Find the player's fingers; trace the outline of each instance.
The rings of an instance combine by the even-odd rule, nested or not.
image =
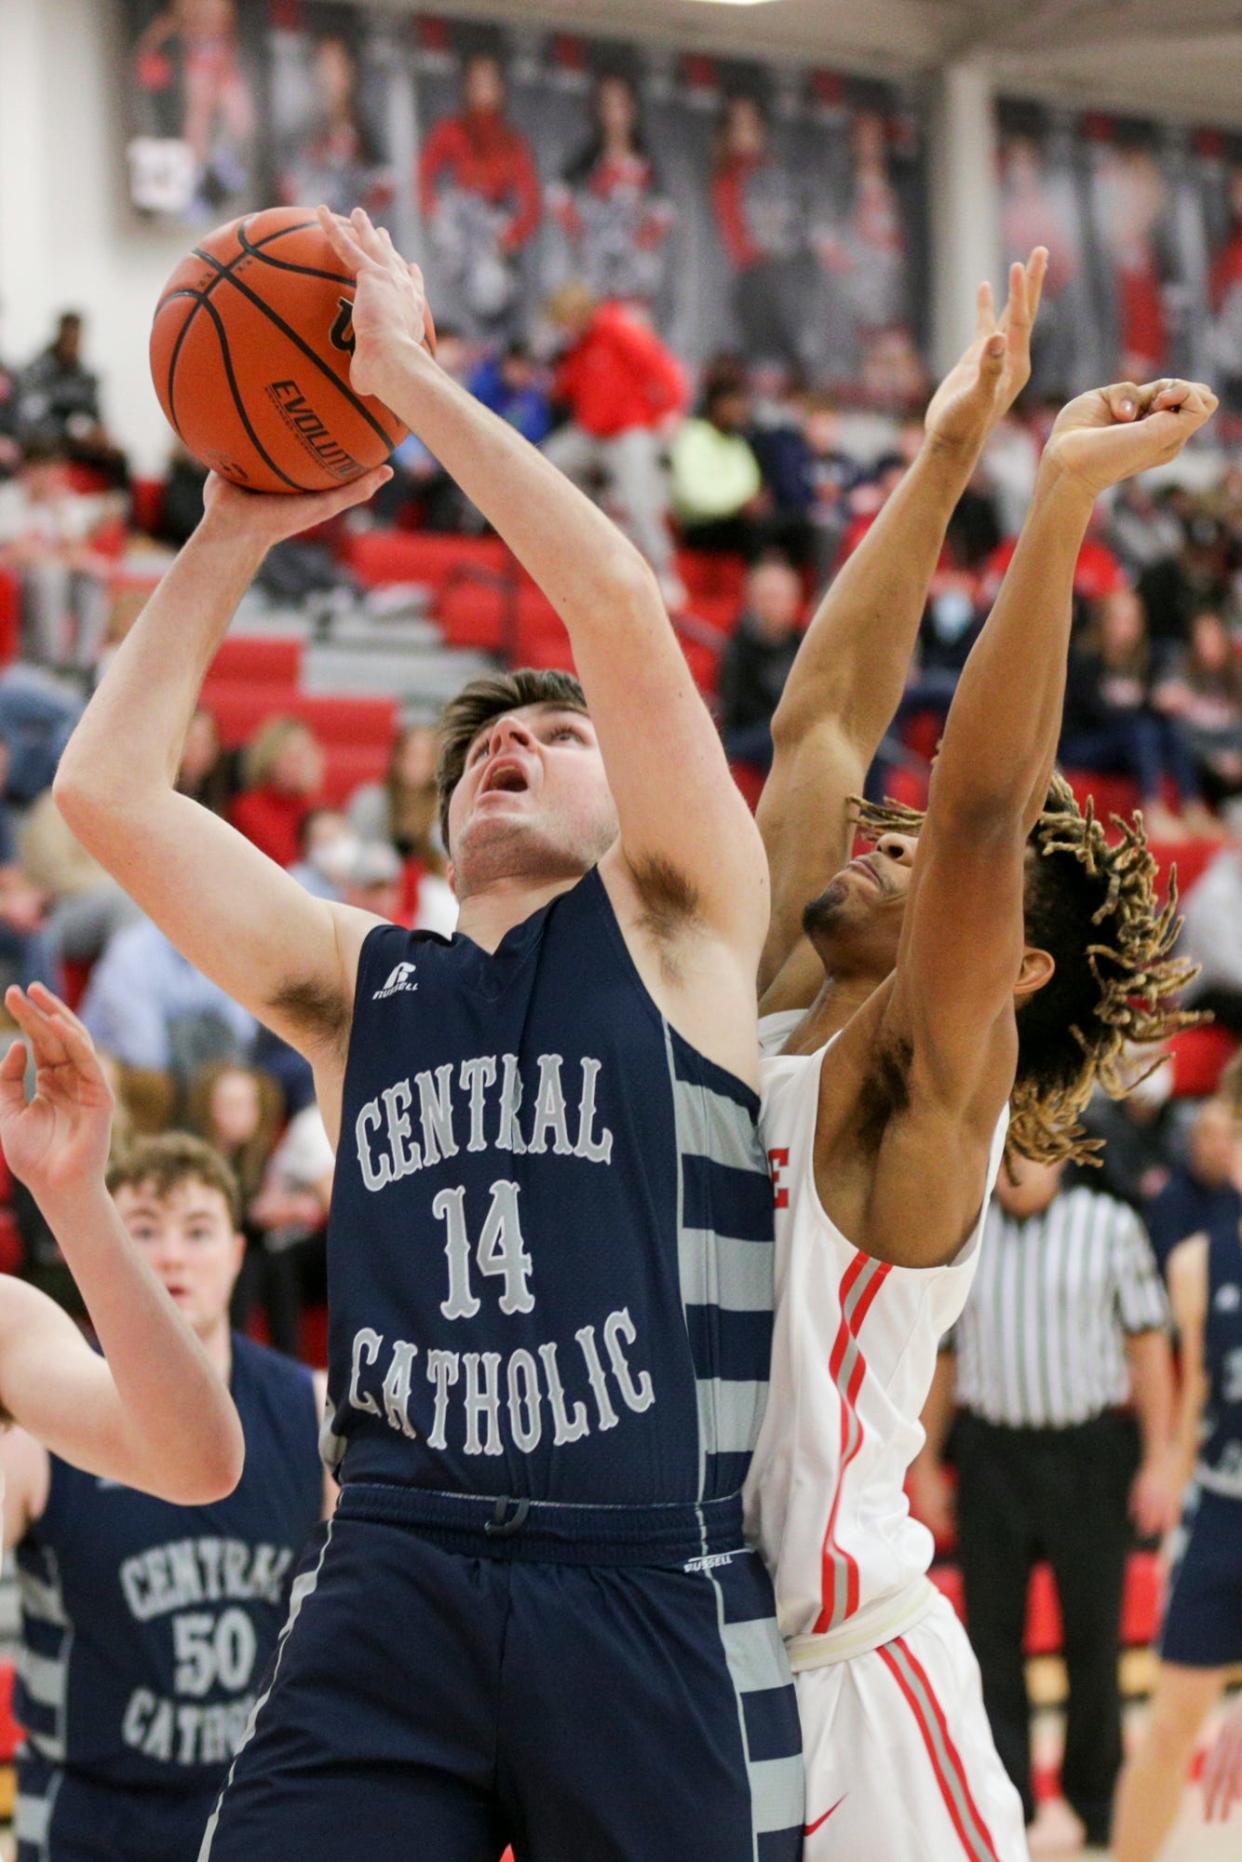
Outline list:
[[[1049,261],[1049,250],[1043,246],[1037,246],[1032,252],[1027,263],[1027,306],[1028,322],[1033,325],[1037,317],[1042,297]]]
[[[5,1006],[18,1025],[31,1041],[37,1064],[55,1064],[64,1060],[65,1053],[62,1041],[52,1028],[48,1015],[17,986],[11,986],[5,993]]]
[[[976,305],[976,338],[990,334],[996,327],[995,305],[993,289],[989,280],[983,280],[977,288]]]
[[[1137,418],[1143,406],[1143,392],[1134,382],[1123,382],[1106,386],[1100,391],[1115,421],[1128,422]]]
[[[20,1084],[24,1078],[28,1060],[27,1048],[22,1040],[13,1040],[0,1062],[0,1085]]]
[[[1018,261],[1010,266],[1008,285],[1008,295],[1005,314],[1006,327],[1016,331],[1024,331],[1028,324],[1027,268]]]
[[[998,331],[989,337],[983,348],[980,358],[980,375],[984,377],[992,377],[1000,373],[1006,357],[1008,346],[1006,335],[1003,331]]]
[[[350,217],[350,224],[355,237],[367,256],[382,263],[385,257],[385,249],[384,242],[364,208],[355,207]]]
[[[354,236],[348,222],[342,220],[325,205],[320,205],[316,211],[320,225],[338,257],[355,272],[365,257],[363,250]]]
[[[84,1024],[69,1007],[67,1003],[45,984],[36,980],[29,985],[27,993],[32,1001],[48,1015],[56,1017],[80,1030],[83,1034],[87,1034]]]

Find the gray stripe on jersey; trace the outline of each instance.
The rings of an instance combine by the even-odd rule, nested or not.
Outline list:
[[[721,1631],[727,1661],[736,1687],[745,1694],[782,1684],[785,1658],[784,1646],[775,1618],[765,1617],[749,1621],[725,1623]]]
[[[801,1825],[805,1814],[805,1776],[803,1758],[795,1756],[750,1762],[748,1766],[752,1798],[752,1816],[756,1833],[760,1835],[796,1829]]]
[[[17,1576],[21,1607],[24,1614],[33,1619],[58,1627],[67,1627],[68,1620],[60,1587],[55,1583],[46,1583],[27,1570],[19,1567]]]
[[[713,1454],[748,1453],[752,1451],[763,1418],[768,1388],[767,1381],[744,1380],[698,1379],[696,1385],[701,1438]]]
[[[682,1155],[701,1156],[728,1167],[767,1175],[766,1166],[754,1119],[745,1108],[701,1083],[687,1082],[672,1075],[678,1147]]]
[[[67,1668],[65,1659],[54,1659],[38,1655],[24,1647],[19,1654],[18,1668],[23,1682],[32,1699],[42,1706],[59,1711],[64,1710]]]
[[[683,1306],[712,1305],[724,1310],[770,1312],[773,1304],[775,1243],[734,1239],[709,1230],[682,1227],[679,1234],[679,1276]]]

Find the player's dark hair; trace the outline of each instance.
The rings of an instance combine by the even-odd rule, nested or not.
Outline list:
[[[124,1187],[136,1189],[150,1185],[159,1201],[164,1199],[191,1180],[219,1193],[225,1201],[234,1230],[241,1221],[241,1202],[236,1176],[222,1155],[206,1142],[186,1132],[174,1131],[136,1138],[122,1148],[109,1162],[106,1180],[110,1195]]]
[[[1030,863],[1023,906],[1026,944],[1047,951],[1056,964],[1052,978],[1024,1001],[1017,1017],[1020,1056],[1011,1101],[1010,1143],[1017,1152],[1040,1163],[1072,1159],[1094,1162],[1102,1142],[1085,1138],[1079,1117],[1097,1084],[1114,1099],[1124,1097],[1138,1082],[1124,1065],[1130,1044],[1158,1042],[1202,1017],[1164,1005],[1197,974],[1197,966],[1170,956],[1181,927],[1175,873],[1163,906],[1157,892],[1158,864],[1148,848],[1140,814],[1128,822],[1111,817],[1120,839],[1112,846],[1090,803],[1081,812],[1067,783],[1058,775],[1029,841],[1037,857]],[[858,804],[860,824],[868,835],[919,832],[923,816],[898,804]]]
[[[446,706],[440,721],[440,751],[436,776],[441,834],[446,850],[449,846],[448,817],[451,797],[463,773],[469,748],[481,730],[495,719],[514,709],[536,704],[552,704],[587,713],[586,699],[579,681],[570,674],[550,669],[518,668],[511,671],[485,675],[468,683]]]

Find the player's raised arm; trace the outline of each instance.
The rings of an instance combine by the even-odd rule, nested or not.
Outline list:
[[[28,994],[10,988],[4,1001],[29,1042],[37,1068],[34,1096],[25,1100],[25,1043],[15,1042],[0,1065],[0,1143],[14,1175],[29,1187],[59,1243],[85,1302],[104,1355],[94,1352],[68,1316],[34,1288],[7,1278],[0,1291],[0,1406],[42,1447],[87,1470],[186,1505],[223,1499],[240,1479],[244,1449],[239,1421],[230,1396],[200,1345],[133,1244],[104,1186],[112,1101],[87,1031],[65,1005],[38,984]],[[33,1455],[26,1449],[20,1465],[37,1479]]]
[[[1033,505],[997,602],[959,680],[935,770],[903,924],[894,986],[883,1017],[886,1034],[911,1047],[914,1065],[931,1097],[946,1108],[976,1106],[990,1130],[1013,1080],[1017,1041],[1013,1002],[1048,982],[1056,966],[1046,951],[1027,946],[1024,907],[1028,836],[1043,812],[1054,767],[1062,711],[1075,564],[1097,496],[1109,485],[1174,458],[1214,411],[1217,399],[1205,386],[1175,381],[1141,388],[1126,384],[1081,395],[1062,412],[1045,451]]]
[[[353,386],[388,405],[419,437],[487,518],[554,605],[568,630],[619,814],[622,853],[640,881],[651,875],[663,900],[683,902],[701,921],[756,959],[767,921],[767,883],[761,845],[747,808],[730,777],[719,737],[690,676],[649,565],[613,524],[533,447],[451,380],[422,347],[425,302],[419,269],[406,263],[360,209],[345,223],[321,210],[321,218],[341,262],[355,275]]]
[[[772,884],[772,916],[760,972],[761,993],[776,985],[763,1007],[777,1010],[809,1004],[821,982],[819,962],[801,937],[802,908],[850,856],[849,796],[860,792],[869,766],[899,705],[930,585],[954,508],[969,483],[989,434],[1030,378],[1030,336],[1038,310],[1048,254],[1038,246],[1027,263],[1010,269],[1008,302],[998,322],[990,284],[979,286],[974,338],[929,403],[921,452],[859,546],[830,585],[808,629],[773,721],[774,761],[758,810]]]
[[[304,497],[250,494],[213,477],[208,483],[204,518],[140,614],[76,727],[56,774],[54,798],[78,838],[192,962],[243,1005],[314,1060],[321,1058],[348,1021],[357,945],[372,921],[365,915],[315,899],[231,826],[174,788],[184,739],[208,668],[242,596],[272,545],[368,497],[390,474],[385,466],[338,490]]]

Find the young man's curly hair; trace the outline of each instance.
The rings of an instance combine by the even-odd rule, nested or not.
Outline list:
[[[1023,904],[1026,942],[1052,956],[1056,970],[1046,985],[1027,998],[1018,1012],[1019,1060],[1011,1101],[1010,1146],[1038,1163],[1070,1158],[1097,1163],[1101,1141],[1086,1138],[1079,1118],[1097,1083],[1114,1098],[1122,1097],[1138,1082],[1121,1071],[1131,1043],[1158,1042],[1203,1017],[1168,1005],[1197,972],[1196,965],[1171,957],[1181,927],[1175,874],[1163,906],[1157,892],[1158,865],[1147,846],[1141,815],[1128,822],[1112,817],[1121,839],[1111,846],[1091,803],[1081,812],[1067,783],[1057,774],[1029,842],[1038,857],[1030,865]],[[897,803],[855,804],[861,832],[918,834],[924,815]]]

